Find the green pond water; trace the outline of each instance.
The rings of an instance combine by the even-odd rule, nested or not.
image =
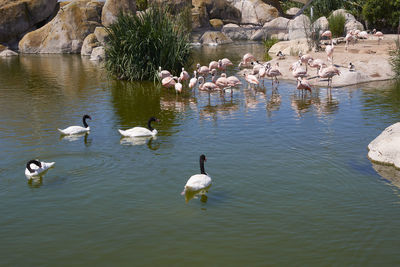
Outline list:
[[[282,81],[276,90],[272,90],[270,81],[266,81],[264,89],[249,89],[246,85],[230,94],[185,93],[177,96],[174,91],[159,88],[150,83],[126,83],[110,79],[102,68],[85,58],[75,55],[45,55],[0,59],[0,266],[114,266],[122,265],[253,266],[315,266],[372,265],[394,266],[400,264],[400,201],[398,173],[393,167],[374,165],[367,159],[367,145],[386,127],[400,120],[400,91],[388,83],[366,84],[355,87],[332,89],[321,88],[306,96],[299,95],[294,84]],[[204,63],[227,56],[237,65],[242,55],[249,51],[262,58],[263,46],[256,44],[236,44],[225,46],[194,49],[194,62]],[[205,168],[214,181],[206,197],[196,197],[187,202],[180,194],[188,178],[199,171],[199,157],[203,152],[207,157]],[[146,125],[150,116],[157,116],[162,122],[153,124],[159,133],[157,138],[137,141],[122,139],[117,130]],[[57,163],[39,182],[28,183],[24,173],[26,161],[34,158]],[[90,135],[76,138],[61,138],[57,129],[80,124],[83,114],[92,115]],[[234,74],[237,70],[231,69],[227,74]]]

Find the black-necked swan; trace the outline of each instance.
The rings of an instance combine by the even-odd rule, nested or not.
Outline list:
[[[65,129],[57,129],[64,135],[70,135],[86,133],[90,131],[90,128],[85,120],[90,119],[91,121],[91,117],[88,115],[84,115],[82,119],[84,127],[80,126],[71,126]]]
[[[158,134],[157,130],[152,128],[151,123],[154,121],[159,122],[158,118],[152,117],[148,120],[148,128],[140,127],[136,127],[123,131],[125,130],[118,130],[122,136],[131,137],[135,137],[154,136]]]
[[[28,179],[39,176],[44,172],[50,168],[56,163],[54,162],[45,163],[47,162],[41,162],[37,160],[30,160],[26,165],[25,174]]]
[[[184,187],[182,194],[183,195],[188,191],[198,191],[206,188],[210,186],[212,182],[211,177],[205,172],[204,165],[204,161],[206,161],[206,157],[203,153],[200,157],[200,168],[201,174],[198,174],[191,176]]]

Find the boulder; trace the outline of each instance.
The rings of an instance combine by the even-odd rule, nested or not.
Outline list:
[[[0,0],[0,42],[7,43],[16,42],[25,33],[30,30],[40,27],[42,22],[49,18],[54,12],[57,6],[57,0]]]
[[[194,6],[191,11],[192,13],[192,29],[202,28],[205,27],[209,27],[209,17],[207,12],[206,5],[203,1],[195,0],[193,0],[193,6]]]
[[[364,26],[359,22],[356,20],[352,20],[354,21],[350,21],[345,24],[345,33],[346,33],[352,30],[358,30],[362,31],[364,30]]]
[[[101,61],[105,60],[105,50],[103,46],[99,46],[99,47],[94,48],[91,55],[90,60],[95,61]]]
[[[211,19],[209,22],[212,27],[217,30],[219,30],[223,27],[223,23],[222,20],[218,19]]]
[[[309,47],[307,41],[307,39],[303,38],[304,39],[299,39],[287,41],[281,41],[273,45],[268,52],[270,53],[277,54],[281,50],[283,54],[296,56],[301,52],[304,54],[308,52],[309,51]]]
[[[263,29],[266,33],[267,37],[274,38],[276,38],[280,40],[287,40],[288,29],[289,19],[281,17],[277,18],[264,24]],[[281,39],[284,38],[286,39]]]
[[[232,43],[233,41],[227,36],[223,33],[218,31],[208,31],[204,33],[200,39],[201,43],[205,44],[209,44],[213,43],[222,44]]]
[[[106,42],[108,39],[109,34],[108,33],[104,27],[96,27],[94,32],[94,36],[95,34],[97,40],[101,43],[102,46],[105,46]]]
[[[206,3],[205,4],[207,9],[208,16],[212,19],[220,19],[225,23],[240,23],[241,19],[241,12],[235,7],[229,3],[225,0],[213,0],[215,1],[207,0],[203,0],[201,1]],[[195,0],[192,2],[199,2],[202,0]]]
[[[192,1],[190,0],[172,0],[174,1],[166,0],[146,0],[148,1],[148,5],[150,6],[154,4],[158,4],[165,5],[168,7],[170,12],[174,14],[177,14],[184,10],[187,7],[192,7]],[[113,1],[120,2],[125,2],[128,0],[122,0],[124,1],[119,0],[115,0]],[[136,1],[134,0],[129,0],[131,1],[136,3]]]
[[[222,31],[228,37],[233,40],[250,40],[251,37],[255,32],[258,28],[254,27],[255,26],[246,25],[241,27],[235,24],[227,24],[223,26]]]
[[[241,18],[240,23],[245,24],[251,24],[262,25],[270,21],[279,16],[278,10],[274,7],[267,4],[260,0],[228,0],[227,2],[229,3],[240,11],[242,15]]]
[[[306,30],[309,30],[310,26],[310,19],[305,15],[302,15],[298,16],[294,19],[289,21],[288,28],[289,40],[299,39],[304,38],[306,38]]]
[[[300,10],[300,8],[293,7],[289,9],[286,11],[286,14],[291,15],[296,15]]]
[[[341,14],[345,17],[346,21],[345,23],[349,23],[347,22],[356,20],[354,16],[346,11],[347,10],[342,9],[338,9],[338,10],[333,11],[331,15],[329,16],[338,16],[336,15]]]
[[[377,137],[368,145],[369,152],[368,153],[368,157],[373,161],[381,163],[386,164],[394,165],[396,168],[400,168],[400,121],[388,127]]]
[[[124,14],[136,14],[136,1],[134,0],[106,0],[106,1],[103,8],[101,16],[101,21],[103,25],[107,27],[109,26],[116,21],[119,14],[121,12]]]
[[[0,57],[7,57],[18,56],[18,53],[15,52],[11,50],[7,49],[3,50],[0,54]]]
[[[319,18],[312,24],[312,28],[319,31],[323,32],[327,30],[329,30],[329,23],[326,17],[323,17],[325,16]]]
[[[97,47],[101,45],[99,41],[97,39],[94,33],[91,33],[85,38],[81,49],[81,55],[85,56],[89,56],[92,54],[92,50]]]
[[[19,43],[19,50],[23,53],[80,53],[83,42],[87,35],[94,32],[95,28],[100,25],[100,17],[102,4],[96,1],[77,0],[65,6],[61,9],[53,20],[41,28],[25,35]]]
[[[255,41],[261,41],[266,39],[267,37],[267,32],[262,28],[257,30],[256,30],[250,38],[250,40]]]

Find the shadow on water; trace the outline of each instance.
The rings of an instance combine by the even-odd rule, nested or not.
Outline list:
[[[372,167],[384,180],[400,189],[400,170],[396,168],[393,166],[384,165],[371,162],[372,166]]]

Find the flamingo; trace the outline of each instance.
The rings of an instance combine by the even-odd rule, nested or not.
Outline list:
[[[264,65],[260,64],[257,60],[256,63],[252,62],[251,64],[253,65],[253,69],[252,74],[254,75],[258,74],[260,69],[260,68]]]
[[[323,67],[326,67],[326,64],[322,61],[324,60],[319,59],[315,59],[315,60],[310,59],[308,62],[308,65],[313,68],[317,68],[317,76],[318,74],[318,73],[321,63]]]
[[[209,70],[218,69],[219,65],[220,64],[216,61],[211,61],[209,64]]]
[[[167,88],[174,87],[176,83],[175,80],[176,77],[177,79],[176,75],[175,77],[169,76],[170,77],[163,78],[162,81],[162,86],[166,87]]]
[[[324,78],[328,78],[328,88],[331,84],[331,83],[333,76],[338,75],[340,75],[340,72],[336,67],[332,66],[327,67],[323,68],[321,64],[320,66],[319,75],[319,77]]]
[[[306,71],[308,70],[307,68],[307,64],[311,58],[312,61],[313,57],[309,54],[304,54],[306,55],[299,55],[300,61],[305,64],[306,64]]]
[[[229,86],[229,82],[227,78],[226,77],[226,73],[225,75],[221,75],[221,77],[220,77],[216,80],[215,84],[222,89]]]
[[[179,76],[178,81],[174,86],[175,86],[176,93],[180,93],[182,92],[182,88],[181,77],[180,78]]]
[[[296,66],[293,68],[292,69],[292,73],[295,78],[302,77],[306,76],[307,75],[307,71],[302,68],[302,64],[300,62],[300,64]]]
[[[162,70],[161,66],[159,66],[158,75],[161,80],[167,77],[168,77],[172,76],[170,72],[166,70]]]
[[[221,62],[222,65],[227,66],[233,66],[233,64],[228,58],[224,58],[222,59],[221,59],[217,62]]]
[[[241,62],[239,64],[239,68],[243,66],[247,66],[250,63],[256,61],[256,59],[252,54],[248,53],[246,53],[243,57]]]
[[[326,31],[321,34],[321,37],[326,37],[331,40],[332,43],[332,32],[328,30]]]
[[[308,80],[306,80],[303,76],[302,80],[299,76],[297,79],[297,85],[296,89],[300,90],[304,91],[302,90],[310,91],[311,94],[312,90],[312,89],[311,85]]]
[[[192,88],[190,89],[194,88],[197,82],[197,76],[196,78],[197,73],[198,72],[194,71],[194,77],[190,79],[189,84],[189,88]]]
[[[327,53],[328,61],[330,61],[333,65],[333,56],[334,48],[334,44],[332,41],[331,45],[327,45],[325,49],[326,55]]]
[[[201,75],[206,76],[208,75],[210,71],[208,67],[206,66],[200,66],[200,64],[197,64],[197,72]]]
[[[227,77],[229,85],[231,86],[235,86],[240,85],[242,84],[240,80],[236,77],[234,76],[231,76]]]
[[[244,77],[245,75],[245,79],[248,83],[249,84],[259,85],[259,81],[256,77],[256,76],[250,74],[250,75],[245,72]]]
[[[204,82],[204,76],[203,78],[202,76],[198,78],[199,84],[199,90],[206,91],[211,91],[219,89],[219,88],[215,83],[211,82]]]
[[[182,68],[182,72],[180,73],[180,77],[181,81],[184,81],[189,80],[190,76],[189,76],[188,72],[186,72],[184,68]]]
[[[382,32],[378,31],[377,32],[375,28],[373,31],[373,35],[378,37],[378,44],[380,44],[380,40],[382,40],[384,35],[383,34]]]
[[[272,82],[273,84],[275,80],[278,84],[279,82],[279,81],[277,77],[277,76],[281,76],[282,75],[280,71],[279,70],[279,64],[277,61],[274,68],[270,67],[269,68],[267,72],[267,76],[272,78]]]
[[[353,41],[353,45],[354,44],[356,40],[356,36],[352,34],[351,30],[349,33],[348,32],[345,38],[346,43],[345,45],[345,49],[347,52],[349,42]]]
[[[362,39],[368,39],[368,33],[366,31],[362,31],[357,34],[357,38]]]

